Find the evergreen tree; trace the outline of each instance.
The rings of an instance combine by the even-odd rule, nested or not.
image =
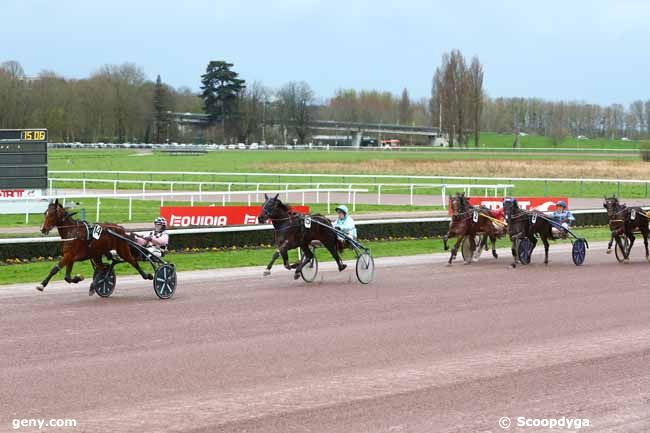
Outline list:
[[[206,73],[201,76],[202,87],[201,88],[205,111],[210,117],[212,121],[221,120],[221,124],[225,139],[226,131],[226,120],[231,122],[238,117],[239,105],[239,94],[245,87],[245,80],[239,79],[238,74],[231,69],[233,64],[222,61],[210,61],[206,69]]]

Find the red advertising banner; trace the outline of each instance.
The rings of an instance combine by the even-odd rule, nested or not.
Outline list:
[[[170,227],[183,228],[198,226],[220,226],[235,225],[258,224],[257,216],[261,213],[262,206],[201,206],[197,207],[183,206],[164,206],[160,208],[160,215],[166,219]],[[309,206],[293,206],[292,210],[302,213],[309,213]]]
[[[556,211],[556,206],[555,205],[558,201],[563,200],[569,205],[569,199],[566,197],[516,197],[519,207],[526,210],[537,210],[545,212],[550,211]],[[496,197],[470,197],[469,200],[470,204],[475,206],[479,205],[487,207],[493,210],[500,210],[503,206],[503,199]],[[451,215],[451,209],[449,211]]]

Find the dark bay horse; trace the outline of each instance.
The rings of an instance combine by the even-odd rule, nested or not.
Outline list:
[[[487,247],[486,237],[489,237],[492,245],[492,254],[494,258],[499,258],[496,249],[496,239],[505,233],[505,226],[499,227],[493,222],[495,219],[493,214],[487,207],[479,206],[472,206],[464,193],[457,193],[451,199],[450,205],[452,213],[451,220],[448,232],[443,238],[445,251],[449,249],[448,244],[448,238],[457,237],[457,240],[451,251],[451,255],[448,262],[450,265],[456,257],[460,245],[464,238],[468,235],[473,251],[476,247],[475,242],[475,235],[478,233],[484,233],[483,242]]]
[[[508,233],[512,242],[511,248],[513,259],[512,267],[515,267],[518,259],[518,241],[525,238],[529,239],[532,244],[531,255],[537,243],[536,233],[540,237],[544,245],[545,251],[545,258],[544,263],[548,264],[549,239],[553,239],[552,230],[553,227],[549,221],[540,215],[545,216],[542,212],[536,211],[525,211],[519,207],[516,199],[508,197],[504,201],[504,213],[505,219],[508,224]]]
[[[111,257],[111,250],[117,251],[119,256],[134,267],[144,279],[153,279],[153,275],[143,271],[132,253],[131,247],[127,242],[109,234],[105,229],[110,229],[120,235],[131,238],[121,226],[113,224],[99,224],[91,225],[84,221],[73,219],[74,213],[69,213],[57,200],[49,204],[44,214],[44,220],[41,230],[42,235],[48,234],[55,226],[58,230],[59,236],[63,239],[62,258],[51,270],[48,275],[36,289],[43,291],[52,277],[64,267],[66,268],[65,281],[69,283],[77,283],[85,279],[80,275],[70,276],[74,263],[90,259],[99,270],[104,270],[105,266],[102,261],[102,257]],[[98,239],[93,238],[93,229],[98,233]],[[95,292],[91,283],[90,296]],[[101,226],[101,230],[95,228]]]
[[[650,261],[650,257],[648,243],[648,238],[650,231],[648,224],[649,218],[645,211],[640,207],[629,207],[620,203],[617,197],[604,197],[604,202],[603,206],[607,211],[611,236],[610,240],[608,244],[607,254],[611,254],[611,246],[615,240],[620,249],[623,253],[625,262],[629,262],[629,254],[634,243],[635,239],[634,232],[639,229],[643,237],[646,254],[646,260]],[[629,241],[629,246],[626,250],[621,239],[621,235],[627,237]]]
[[[259,223],[265,223],[270,219],[275,229],[275,241],[277,248],[263,275],[268,275],[276,259],[282,255],[285,268],[290,269],[295,268],[294,279],[298,279],[302,268],[311,261],[313,254],[310,246],[312,241],[318,241],[324,245],[336,261],[340,272],[348,266],[342,262],[339,253],[341,247],[336,232],[329,219],[319,213],[308,216],[292,211],[290,207],[280,201],[277,194],[271,197],[265,194],[265,201],[258,219]],[[303,256],[300,262],[290,265],[288,261],[288,250],[300,248]]]

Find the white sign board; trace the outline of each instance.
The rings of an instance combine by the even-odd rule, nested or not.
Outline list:
[[[45,211],[49,203],[47,199],[38,200],[38,197],[43,196],[43,191],[39,189],[0,189],[0,210],[0,214],[14,214],[37,213],[41,213]]]

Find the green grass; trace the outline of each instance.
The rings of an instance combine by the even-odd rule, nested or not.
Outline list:
[[[587,150],[615,149],[618,150],[639,150],[640,141],[630,140],[632,141],[612,140],[598,138],[594,139],[580,140],[574,137],[567,137],[558,144],[554,144],[551,138],[537,135],[528,135],[526,136],[520,136],[520,148],[532,150],[538,148],[546,148],[550,149],[559,148],[566,148]],[[480,134],[480,148],[512,148],[514,140],[514,134],[501,134],[485,132]],[[469,138],[469,147],[473,147],[474,137]]]
[[[185,271],[220,268],[227,268],[249,266],[264,266],[268,263],[273,252],[273,248],[261,248],[259,249],[230,249],[225,251],[190,253],[171,252],[165,257],[169,262],[174,263],[179,271]],[[364,245],[370,248],[374,257],[388,257],[445,252],[441,239],[425,239],[421,240],[364,241]],[[32,282],[37,283],[45,277],[54,264],[53,260],[40,262],[5,265],[0,265],[0,284],[11,284]],[[591,228],[575,229],[576,234],[591,241],[598,241],[609,240],[609,229],[601,227]],[[75,265],[72,273],[80,273],[89,277],[93,274],[89,263],[84,262]],[[125,264],[121,264],[117,270],[118,275],[133,275],[137,272]],[[318,257],[320,261],[327,261],[332,260],[328,253],[323,249],[318,249]],[[498,241],[497,247],[506,247],[510,245],[508,240],[504,238]],[[347,249],[344,254],[344,260],[354,259],[353,253]],[[65,272],[61,270],[53,280],[62,280]],[[297,256],[292,251],[290,256],[294,261]],[[276,262],[276,266],[281,267],[281,262]]]

